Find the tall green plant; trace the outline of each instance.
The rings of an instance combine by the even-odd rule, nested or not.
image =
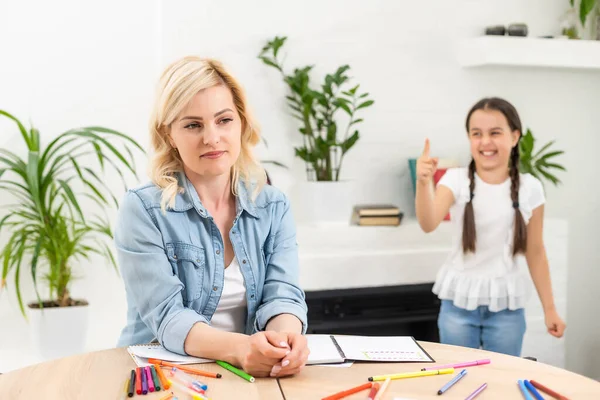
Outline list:
[[[25,315],[20,285],[23,268],[27,268],[32,277],[39,306],[43,307],[38,288],[39,277],[43,277],[49,289],[50,302],[43,304],[57,306],[68,306],[74,303],[70,296],[69,287],[73,278],[72,265],[74,260],[88,259],[94,254],[102,256],[117,268],[113,254],[106,241],[112,239],[112,233],[105,210],[113,205],[118,208],[118,201],[99,172],[104,172],[108,164],[117,172],[126,188],[124,171],[135,175],[135,167],[132,149],[144,150],[139,144],[127,136],[114,130],[96,126],[73,129],[61,134],[46,146],[42,146],[39,131],[32,127],[28,130],[19,120],[7,112],[0,110],[0,115],[16,122],[28,152],[24,158],[6,149],[0,149],[0,190],[14,197],[17,202],[6,206],[8,212],[0,214],[0,233],[8,233],[8,240],[0,252],[2,275],[0,289],[6,287],[8,273],[15,270],[15,288],[21,312]],[[90,200],[94,207],[82,207],[79,201],[84,198]],[[89,160],[96,160],[99,167],[91,168]]]
[[[598,8],[599,0],[581,0],[579,6],[579,15],[582,25],[585,26],[586,21],[589,14],[596,8],[597,11],[599,11]],[[574,0],[570,0],[570,5],[574,8]]]
[[[558,150],[550,151],[550,147],[554,144],[554,140],[543,145],[541,149],[534,151],[535,143],[535,139],[530,129],[528,129],[519,142],[520,160],[520,171],[524,173],[529,173],[543,182],[546,180],[551,182],[557,186],[561,181],[554,175],[553,170],[567,171],[564,167],[554,161],[554,158],[564,153],[564,151]]]
[[[352,87],[347,86],[350,78],[347,74],[350,67],[346,65],[340,66],[335,73],[326,75],[319,91],[311,87],[310,75],[313,65],[294,69],[293,73],[288,75],[284,71],[283,64],[279,57],[281,49],[288,37],[276,37],[264,46],[258,57],[267,65],[276,69],[281,73],[284,81],[290,89],[290,94],[286,97],[293,116],[301,122],[299,130],[303,138],[303,146],[295,147],[295,155],[305,161],[307,167],[308,179],[323,181],[335,181],[339,180],[342,163],[345,155],[356,143],[360,139],[359,131],[353,126],[362,122],[363,118],[357,118],[358,111],[373,105],[374,101],[368,99],[369,93],[359,93],[359,84]],[[345,129],[338,129],[337,111],[342,110],[350,117]]]

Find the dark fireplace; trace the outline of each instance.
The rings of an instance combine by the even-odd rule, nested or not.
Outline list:
[[[437,323],[440,301],[431,291],[433,284],[423,284],[316,291],[306,291],[306,298],[308,309],[308,334],[338,334],[384,336],[412,336],[419,340],[439,342]]]

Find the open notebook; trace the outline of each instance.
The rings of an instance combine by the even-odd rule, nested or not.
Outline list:
[[[346,361],[391,362],[436,362],[432,357],[419,345],[413,337],[400,336],[394,337],[359,336],[329,335],[306,335],[310,352],[307,365],[335,363],[342,363]]]
[[[151,343],[149,344],[143,344],[130,346],[126,349],[138,367],[142,367],[151,365],[150,364],[147,359],[152,358],[170,362],[176,364],[186,364],[207,363],[214,362],[214,360],[207,359],[190,356],[180,355],[166,350],[163,346],[158,343]]]
[[[310,352],[306,365],[343,363],[347,361],[392,362],[436,362],[419,345],[413,337],[385,337],[363,336],[325,335],[306,335]],[[126,349],[138,366],[147,366],[149,357],[177,364],[190,364],[215,362],[213,360],[176,354],[169,351],[157,343],[130,346]]]

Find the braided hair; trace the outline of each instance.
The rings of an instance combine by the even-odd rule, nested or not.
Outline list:
[[[511,152],[509,164],[509,174],[511,181],[511,195],[512,205],[515,210],[513,245],[513,256],[521,253],[525,253],[527,246],[527,227],[521,212],[520,213],[519,194],[520,183],[519,164],[520,155],[518,143],[513,148]],[[471,160],[468,170],[470,195],[464,211],[462,244],[464,253],[475,252],[476,246],[476,230],[473,205],[475,186],[475,178],[476,166],[474,160]],[[467,115],[466,124],[467,132],[469,132],[470,119],[473,113],[478,110],[495,110],[501,112],[506,118],[511,129],[522,132],[522,125],[518,114],[514,106],[505,100],[498,98],[484,98],[474,105]]]

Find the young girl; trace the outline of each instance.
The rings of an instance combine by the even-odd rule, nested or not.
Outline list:
[[[442,301],[438,323],[441,343],[484,349],[516,356],[520,355],[526,326],[524,309],[527,299],[527,277],[514,258],[520,254],[525,255],[530,273],[543,306],[548,333],[561,338],[566,325],[557,313],[553,298],[549,269],[542,236],[544,204],[545,200],[541,182],[531,175],[519,173],[519,142],[522,130],[521,121],[515,108],[507,101],[497,98],[485,98],[474,105],[467,115],[466,127],[471,149],[472,159],[468,167],[449,169],[439,182],[434,194],[432,180],[438,159],[430,157],[428,139],[417,165],[416,213],[421,228],[426,232],[434,231],[450,210],[455,235],[452,252],[438,274],[433,290]]]

